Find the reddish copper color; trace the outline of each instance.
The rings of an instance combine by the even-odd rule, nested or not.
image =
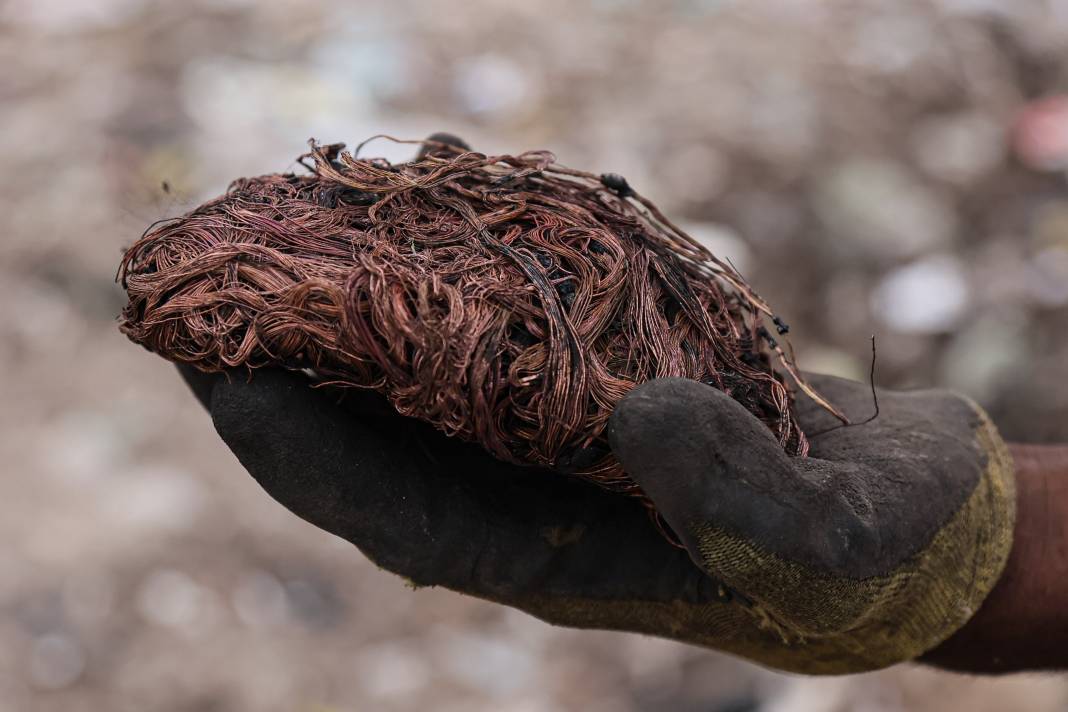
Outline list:
[[[683,376],[727,391],[770,427],[788,453],[804,455],[808,444],[791,416],[791,392],[771,366],[770,353],[791,373],[794,367],[762,323],[772,313],[735,270],[692,240],[617,176],[599,176],[563,167],[546,151],[494,156],[443,146],[407,164],[354,158],[339,145],[317,146],[301,158],[308,175],[278,174],[235,180],[226,193],[183,216],[152,227],[124,256],[118,275],[129,296],[120,327],[134,341],[171,360],[213,372],[232,367],[310,369],[318,383],[373,389],[384,394],[400,413],[429,421],[444,433],[478,443],[498,458],[573,472],[613,489],[637,492],[607,448],[604,430],[612,408],[634,385],[656,377]]]

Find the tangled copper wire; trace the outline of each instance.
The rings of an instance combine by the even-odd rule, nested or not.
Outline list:
[[[308,174],[276,174],[235,180],[226,193],[183,216],[154,226],[126,252],[118,274],[129,297],[120,328],[134,341],[163,356],[211,372],[232,367],[310,369],[317,383],[373,389],[384,394],[399,413],[429,421],[444,433],[476,442],[500,459],[572,472],[612,489],[640,494],[608,450],[604,428],[615,404],[635,385],[656,377],[683,376],[725,390],[770,427],[788,453],[805,455],[808,442],[792,417],[792,394],[771,364],[771,354],[796,377],[791,360],[762,323],[773,314],[736,271],[681,231],[617,175],[600,176],[559,166],[548,151],[490,156],[441,144],[407,164],[355,158],[340,144],[320,146],[299,158]]]

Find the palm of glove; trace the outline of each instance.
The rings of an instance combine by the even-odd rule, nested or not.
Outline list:
[[[639,503],[552,472],[501,463],[477,447],[447,438],[420,422],[398,416],[375,394],[350,393],[342,402],[293,374],[261,370],[250,380],[182,372],[211,413],[217,430],[245,467],[274,498],[307,521],[352,542],[380,566],[420,585],[439,585],[525,610],[555,624],[645,632],[727,650],[775,667],[810,672],[843,672],[876,667],[916,656],[959,628],[992,585],[1007,554],[1011,520],[1011,487],[1004,484],[1007,456],[983,415],[969,401],[945,392],[880,393],[881,417],[864,426],[837,429],[814,438],[810,459],[786,457],[766,427],[732,399],[708,386],[679,379],[658,380],[637,388],[618,406],[609,429],[613,450],[686,546],[685,552],[663,539]],[[812,383],[855,421],[871,412],[871,392],[862,384],[817,375]],[[837,421],[804,398],[798,405],[799,421],[809,433],[827,429]],[[947,559],[960,570],[945,584]]]

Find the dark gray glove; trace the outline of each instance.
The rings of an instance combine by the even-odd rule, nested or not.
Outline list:
[[[677,549],[662,537],[639,502],[550,471],[501,463],[477,447],[445,437],[422,422],[400,417],[377,394],[350,392],[339,402],[336,393],[310,388],[301,376],[268,369],[230,377],[182,372],[210,413],[222,439],[269,494],[300,517],[355,544],[378,565],[419,585],[437,585],[519,608],[555,625],[630,630],[722,649],[782,669],[820,673],[853,672],[914,658],[943,640],[967,621],[997,580],[1010,549],[1013,517],[1012,468],[1004,444],[977,405],[944,391],[880,394],[881,416],[873,422],[816,436],[809,459],[786,457],[769,430],[734,400],[709,386],[676,378],[644,383],[621,402],[611,420],[609,441],[628,474],[643,488],[688,549]],[[853,419],[862,420],[872,409],[867,385],[813,375],[812,384]],[[800,424],[812,434],[836,424],[832,417],[803,396],[796,407]]]

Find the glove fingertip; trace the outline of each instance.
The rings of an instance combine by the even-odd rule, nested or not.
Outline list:
[[[217,432],[235,451],[252,441],[264,441],[272,444],[271,449],[277,449],[279,441],[298,440],[306,435],[306,430],[320,420],[313,400],[319,396],[295,375],[279,370],[261,369],[250,378],[242,374],[219,378],[211,393],[210,409]]]
[[[608,435],[610,446],[626,470],[629,461],[638,466],[651,453],[657,456],[668,453],[680,443],[676,442],[681,434],[693,427],[693,418],[713,389],[699,382],[683,378],[661,378],[637,386],[617,404],[609,420]]]
[[[186,363],[179,363],[175,365],[181,377],[198,401],[205,409],[210,411],[212,394],[215,386],[221,376],[216,373],[205,373]]]

